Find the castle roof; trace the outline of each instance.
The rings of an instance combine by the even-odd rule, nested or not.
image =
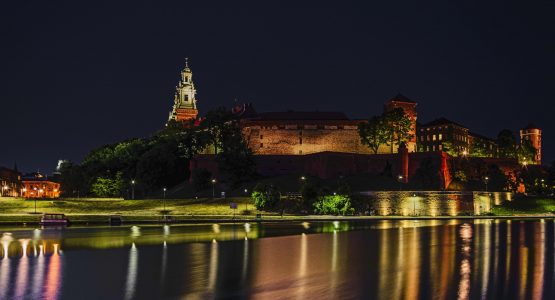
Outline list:
[[[254,119],[261,120],[350,120],[344,113],[340,112],[331,112],[309,111],[304,112],[300,111],[287,111],[285,112],[268,112],[258,113]]]
[[[445,125],[450,124],[465,128],[468,128],[465,126],[450,120],[442,117],[443,118],[439,118],[427,123],[421,125],[421,126],[426,127],[430,126]]]
[[[399,93],[394,97],[389,100],[390,101],[402,102],[409,103],[418,103],[414,101],[405,96],[400,93]]]

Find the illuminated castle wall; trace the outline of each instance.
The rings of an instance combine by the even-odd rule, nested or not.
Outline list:
[[[351,120],[342,112],[299,112],[289,111],[287,112],[275,112],[257,113],[253,112],[248,116],[242,118],[241,125],[248,144],[256,155],[303,155],[324,152],[334,152],[364,154],[371,154],[372,152],[369,147],[361,143],[357,125],[366,120]],[[407,144],[408,152],[416,152],[416,102],[410,100],[405,97],[399,95],[386,102],[383,110],[388,111],[399,107],[403,109],[412,121],[411,132],[412,138]],[[391,147],[382,144],[377,153],[391,153]],[[397,153],[397,145],[392,152]],[[241,109],[248,110],[249,106]]]

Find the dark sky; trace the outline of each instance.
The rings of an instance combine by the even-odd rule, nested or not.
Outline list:
[[[553,103],[555,96],[555,0],[540,0],[506,4],[502,1],[480,1],[478,5],[464,1],[440,1],[424,3],[420,1],[362,1],[370,4],[351,4],[346,1],[320,1],[304,6],[273,3],[261,0],[257,6],[243,6],[235,1],[225,6],[210,1],[174,1],[112,1],[104,3],[97,1],[10,1],[0,6],[0,128],[1,132],[0,165],[12,166],[16,160],[21,171],[52,171],[58,159],[68,159],[79,162],[91,149],[128,138],[148,136],[164,125],[173,100],[173,92],[186,57],[190,57],[201,113],[218,106],[230,106],[234,100],[253,102],[258,111],[281,110],[328,110],[343,111],[353,118],[364,118],[381,112],[383,102],[400,92],[418,102],[419,121],[425,122],[442,116],[464,124],[474,131],[492,137],[505,127],[516,131],[531,121],[543,128],[545,163],[555,159],[555,128]]]

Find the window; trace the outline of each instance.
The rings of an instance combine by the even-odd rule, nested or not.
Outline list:
[[[432,146],[432,151],[435,151],[435,145]]]
[[[443,148],[441,144],[439,145],[438,146],[438,150],[440,150],[440,152]]]
[[[299,137],[299,144],[303,145],[302,144],[302,137]]]
[[[420,136],[420,141],[423,142],[424,140],[424,136]]]
[[[263,135],[260,135],[260,139],[263,139]]]
[[[185,82],[188,82],[188,76],[185,77]]]
[[[433,141],[436,141],[436,134],[433,134]]]
[[[438,140],[440,140],[441,142],[442,138],[442,134],[438,134]]]
[[[263,143],[260,143],[260,148],[263,148]]]
[[[430,141],[430,136],[429,135],[426,136],[427,138],[426,137],[427,141]]]
[[[188,101],[189,99],[189,95],[186,94],[185,97],[185,101]]]
[[[430,151],[430,147],[428,146],[426,146],[426,151],[429,152]]]

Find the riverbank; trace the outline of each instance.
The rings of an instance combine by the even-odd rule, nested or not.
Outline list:
[[[274,212],[257,211],[249,197],[235,197],[231,199],[211,199],[207,198],[191,199],[126,200],[120,199],[74,199],[40,200],[9,198],[0,198],[0,224],[9,225],[38,224],[41,213],[63,213],[70,219],[73,224],[107,224],[110,215],[121,215],[124,223],[134,224],[139,223],[161,223],[164,214],[170,215],[173,223],[208,223],[231,222],[299,222],[344,220],[346,221],[382,220],[479,219],[548,218],[553,218],[555,210],[555,199],[529,197],[516,199],[494,207],[490,213],[486,215],[444,216],[400,216],[396,215],[382,216],[336,216],[279,214]],[[230,202],[237,203],[237,209],[230,209]]]

